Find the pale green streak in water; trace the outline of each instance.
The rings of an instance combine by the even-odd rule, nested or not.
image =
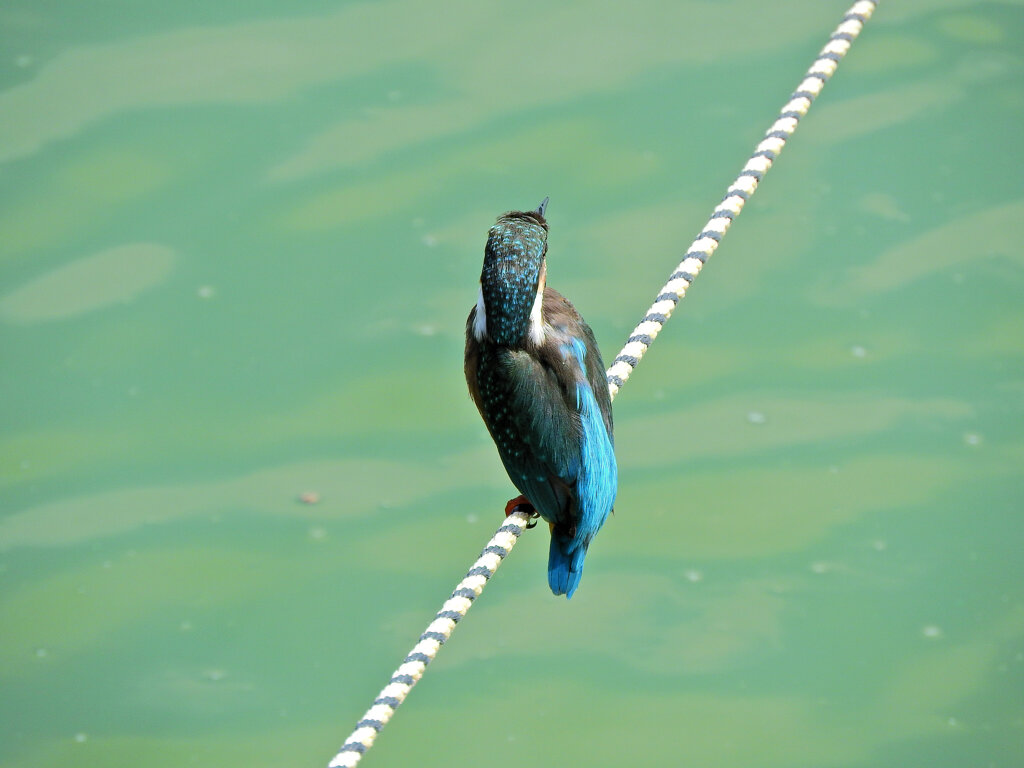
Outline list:
[[[454,3],[153,4],[7,3],[0,11],[0,488],[0,765],[7,766],[318,766],[328,759],[496,526],[511,489],[467,395],[461,375],[462,322],[474,299],[485,233],[497,214],[551,197],[550,282],[576,301],[610,360],[846,7],[846,2],[480,3]],[[1020,766],[1024,761],[1024,421],[1024,183],[1024,18],[1020,3],[885,2],[615,406],[621,485],[616,514],[594,544],[579,594],[568,604],[546,590],[544,531],[526,537],[367,759],[367,765]]]

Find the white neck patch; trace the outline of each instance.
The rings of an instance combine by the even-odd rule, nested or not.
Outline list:
[[[477,341],[482,341],[486,335],[486,308],[481,286],[478,292],[478,300],[476,306],[476,312],[473,325],[473,335]]]
[[[534,304],[531,311],[528,330],[528,335],[534,345],[539,346],[543,344],[545,337],[544,322],[542,313],[542,309],[544,288],[544,281],[543,279],[538,282],[538,288]]]

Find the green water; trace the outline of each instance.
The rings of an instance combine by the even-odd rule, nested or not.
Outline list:
[[[0,7],[0,759],[3,768],[324,765],[495,529],[512,490],[465,390],[461,368],[463,321],[474,299],[486,230],[500,212],[550,198],[549,282],[575,301],[611,360],[846,8],[846,2],[422,3],[409,2],[69,3],[11,1]],[[1020,3],[918,0],[884,3],[615,405],[621,486],[615,515],[595,541],[578,595],[568,604],[547,591],[545,531],[528,533],[364,762],[365,766],[1024,766],[1024,246],[1024,16]]]

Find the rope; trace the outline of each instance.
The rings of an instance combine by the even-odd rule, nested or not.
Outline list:
[[[626,343],[607,372],[608,386],[613,399],[635,368],[709,258],[714,252],[734,219],[739,216],[747,200],[753,195],[762,179],[777,158],[826,82],[832,75],[877,6],[876,0],[860,0],[850,8],[786,104],[733,183],[728,187],[726,195],[697,236],[643,318],[630,335]]]
[[[377,735],[422,676],[427,666],[450,636],[456,625],[465,615],[488,581],[514,546],[530,521],[531,515],[518,509],[509,516],[487,544],[479,557],[445,603],[377,697],[339,751],[329,764],[329,768],[350,768],[358,763],[362,756],[372,745]]]
[[[848,11],[750,158],[688,250],[607,372],[609,391],[613,399],[631,374],[723,237],[795,131],[798,124],[876,8],[877,0],[859,0]],[[506,518],[470,569],[361,719],[338,753],[329,763],[328,768],[352,768],[356,766],[444,644],[526,528],[531,516],[518,509]]]

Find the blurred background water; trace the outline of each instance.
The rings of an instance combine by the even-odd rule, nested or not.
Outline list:
[[[463,384],[463,319],[474,302],[485,234],[497,214],[551,197],[549,280],[580,307],[610,361],[845,10],[847,2],[422,3],[408,2],[11,2],[0,7],[0,764],[7,766],[317,766],[327,761],[500,521],[511,488]],[[581,589],[571,603],[551,597],[545,582],[546,533],[528,533],[370,755],[366,765],[1019,766],[1024,764],[1024,407],[1024,161],[1024,15],[1019,2],[918,1],[884,3],[615,406],[621,483],[616,512],[592,547]]]

